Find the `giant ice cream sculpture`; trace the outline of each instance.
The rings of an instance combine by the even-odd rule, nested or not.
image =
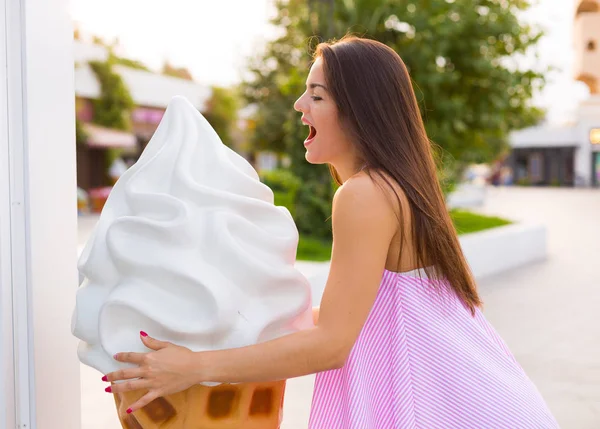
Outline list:
[[[95,230],[83,250],[78,266],[82,280],[73,317],[73,332],[81,341],[78,353],[81,361],[105,374],[124,366],[111,358],[115,353],[126,351],[148,352],[139,339],[140,329],[149,332],[153,337],[201,351],[240,347],[265,341],[312,326],[310,287],[305,277],[294,268],[298,231],[287,209],[274,206],[272,190],[260,182],[254,169],[239,155],[224,145],[206,119],[183,97],[175,97],[170,103],[160,124],[138,162],[122,175],[110,194]],[[145,392],[133,392],[115,397],[123,428],[222,429],[269,429],[279,427],[285,381],[261,384],[199,385],[181,393],[158,399],[133,415],[126,415],[124,411]]]

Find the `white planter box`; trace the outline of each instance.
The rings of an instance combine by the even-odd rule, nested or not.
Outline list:
[[[469,234],[460,237],[460,241],[467,260],[476,279],[479,280],[487,276],[498,274],[529,264],[540,261],[545,259],[547,254],[547,232],[545,227],[540,225],[520,224],[509,225]],[[310,279],[313,295],[313,305],[319,305],[327,278],[329,269],[329,263],[318,263],[298,262],[298,268]]]
[[[513,224],[476,233],[469,234],[462,236],[460,240],[464,253],[476,279],[480,279],[487,276],[497,274],[525,265],[540,261],[546,258],[547,252],[546,228],[541,225],[519,224]]]
[[[484,204],[486,196],[486,188],[484,185],[472,184],[460,184],[454,192],[448,195],[447,200],[447,206],[450,208],[469,208],[482,206]]]

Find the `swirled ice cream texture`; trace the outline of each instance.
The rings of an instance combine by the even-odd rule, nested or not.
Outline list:
[[[240,347],[271,339],[312,326],[310,287],[306,278],[294,267],[298,237],[297,229],[287,209],[273,205],[273,191],[260,182],[255,171],[247,161],[223,144],[217,134],[201,114],[183,97],[175,97],[171,102],[157,130],[137,163],[121,176],[110,194],[97,225],[80,258],[78,266],[83,282],[78,291],[72,327],[73,332],[81,341],[78,354],[81,361],[105,374],[125,366],[113,360],[111,355],[125,351],[147,352],[139,338],[139,331],[143,330],[158,338],[201,351]]]

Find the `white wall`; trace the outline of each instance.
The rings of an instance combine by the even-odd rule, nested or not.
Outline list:
[[[0,429],[11,429],[16,427],[15,406],[15,379],[13,370],[14,362],[12,302],[12,292],[11,281],[12,277],[11,256],[12,251],[11,240],[11,227],[10,223],[11,209],[9,198],[11,187],[9,182],[10,174],[10,165],[8,141],[8,124],[7,99],[7,64],[6,35],[4,31],[0,31],[0,186],[0,410],[4,410],[0,417]],[[0,28],[4,28],[8,19],[6,15],[6,0],[0,0]]]
[[[72,29],[67,0],[0,0],[0,19],[4,40],[0,40],[0,101],[0,230],[0,247],[2,330],[0,365],[5,378],[1,378],[0,428],[80,429],[80,398],[79,365],[76,354],[77,343],[69,330],[77,284],[76,263],[76,195]]]
[[[539,148],[566,147],[577,146],[579,141],[576,127],[572,126],[555,126],[542,125],[527,128],[511,132],[509,137],[511,147],[516,148]]]

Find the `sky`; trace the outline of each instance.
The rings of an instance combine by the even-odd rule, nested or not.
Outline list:
[[[118,38],[123,53],[131,58],[140,60],[154,69],[160,69],[165,60],[176,66],[186,66],[198,82],[214,85],[229,85],[240,81],[248,57],[257,52],[276,32],[268,22],[273,13],[272,0],[128,0],[71,0],[71,15],[76,24],[84,34],[95,34],[109,40]],[[570,120],[579,102],[588,95],[584,85],[573,81],[572,75],[573,47],[572,32],[575,0],[537,0],[538,4],[524,15],[523,19],[546,28],[546,35],[539,44],[539,61],[532,58],[524,59],[538,67],[552,66],[559,70],[548,74],[548,84],[542,93],[536,95],[534,103],[548,109],[548,121],[554,125]]]

